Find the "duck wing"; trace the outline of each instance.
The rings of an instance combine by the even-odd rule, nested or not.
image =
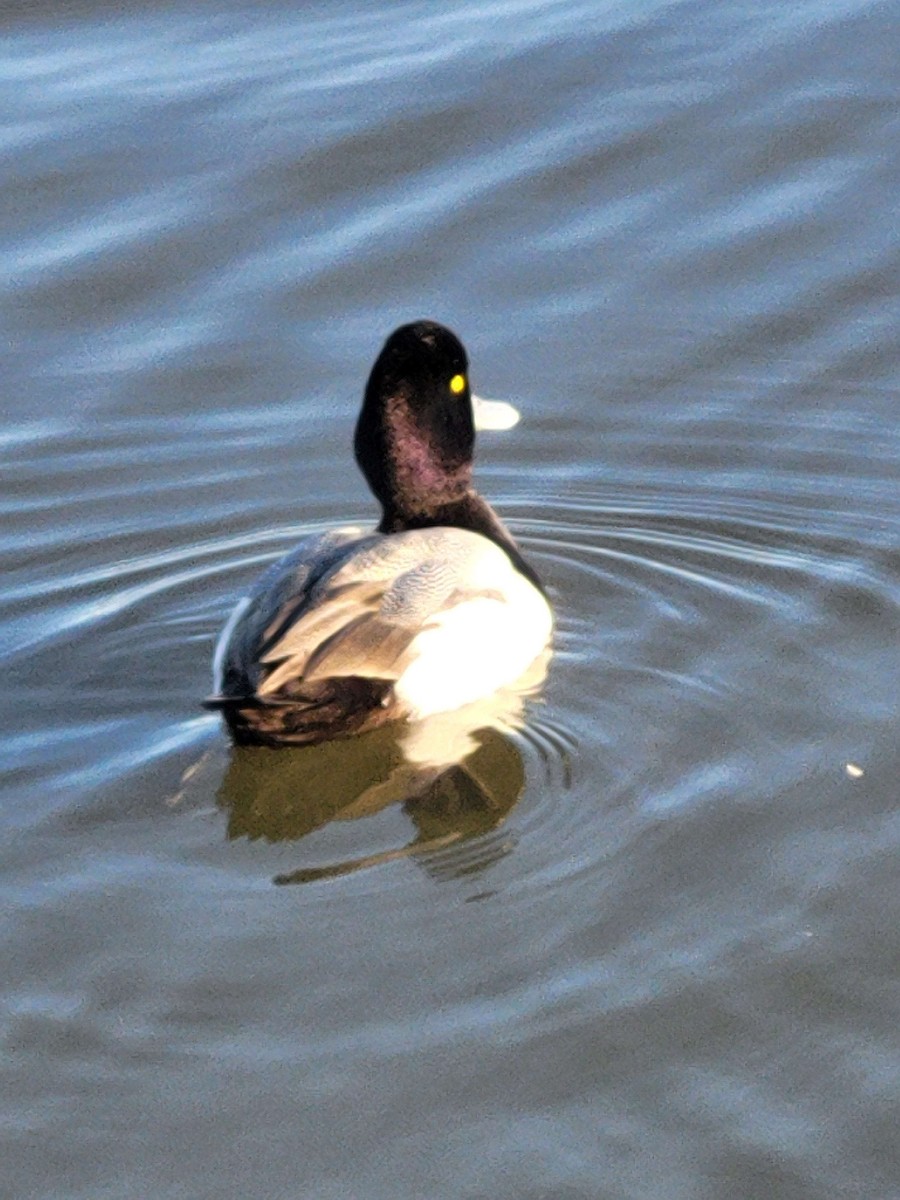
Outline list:
[[[309,607],[311,597],[319,583],[345,560],[381,537],[356,527],[345,528],[307,535],[291,552],[272,564],[257,580],[251,593],[238,602],[218,639],[213,664],[213,685],[216,696],[209,702],[253,695],[263,673],[258,660]]]
[[[476,535],[452,528],[392,535],[355,553],[315,587],[304,610],[260,655],[260,663],[269,670],[256,686],[258,696],[274,696],[293,681],[308,683],[345,676],[397,681],[410,661],[412,645],[425,628],[431,627],[447,610],[480,590],[471,583],[472,570],[486,551],[493,556],[494,547]]]
[[[327,568],[298,566],[297,553],[281,563],[261,603],[251,596],[245,612],[237,611],[224,653],[223,687],[208,706],[222,709],[236,739],[276,744],[310,742],[359,732],[399,717],[418,718],[461,706],[515,681],[545,648],[553,622],[544,597],[523,577],[500,546],[473,532],[453,527],[436,527],[387,535],[371,535],[331,550]],[[296,593],[284,581],[302,577],[302,585]]]

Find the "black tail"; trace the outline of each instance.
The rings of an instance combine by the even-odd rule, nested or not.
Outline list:
[[[203,708],[221,712],[233,739],[237,744],[290,745],[305,745],[353,735],[382,725],[400,715],[391,704],[392,681],[347,676],[300,684],[297,694],[268,697],[250,696],[212,696],[203,702]]]

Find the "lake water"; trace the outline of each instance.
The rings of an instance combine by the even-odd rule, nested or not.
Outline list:
[[[898,12],[890,2],[464,0],[445,13],[423,3],[237,6],[7,5],[0,46],[3,360],[2,689],[0,1193],[16,1200],[252,1197],[489,1200],[885,1200],[900,1193],[897,1121],[900,931],[897,697],[900,644]],[[243,587],[304,531],[375,517],[349,448],[362,385],[382,340],[398,322],[428,316],[447,322],[469,346],[475,390],[517,402],[521,425],[480,437],[476,477],[547,582],[558,618],[553,662],[520,734],[486,734],[471,763],[407,803],[371,804],[364,793],[397,746],[346,743],[314,753],[231,750],[215,717],[202,711],[215,635]]]

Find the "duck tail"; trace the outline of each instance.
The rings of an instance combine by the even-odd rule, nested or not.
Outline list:
[[[348,737],[384,724],[400,715],[391,704],[393,681],[356,676],[330,678],[296,685],[290,695],[280,694],[262,697],[256,694],[231,696],[215,695],[203,701],[203,708],[221,713],[236,744],[289,745],[307,745],[339,737]]]

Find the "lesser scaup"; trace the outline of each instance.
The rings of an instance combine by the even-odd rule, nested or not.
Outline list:
[[[475,426],[466,352],[455,334],[438,323],[423,320],[398,328],[386,342],[371,371],[355,433],[355,458],[383,511],[375,533],[352,527],[311,535],[261,576],[250,595],[240,602],[220,635],[214,662],[214,696],[206,703],[222,712],[236,741],[276,744],[312,743],[360,732],[393,720],[416,720],[464,706],[516,682],[545,650],[552,631],[552,614],[541,583],[490,506],[472,487]]]

